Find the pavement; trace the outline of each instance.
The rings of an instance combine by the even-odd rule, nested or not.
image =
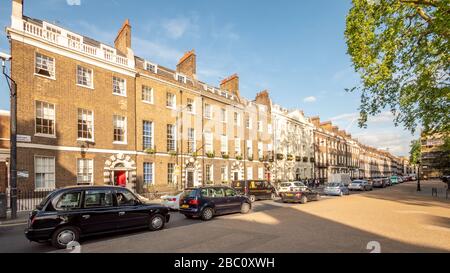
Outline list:
[[[93,237],[81,241],[81,253],[135,253],[139,252],[154,253],[255,253],[271,253],[275,252],[288,253],[321,252],[330,253],[369,253],[374,245],[382,252],[407,253],[450,252],[450,200],[433,197],[425,193],[428,189],[436,185],[434,181],[422,182],[423,192],[417,194],[415,181],[384,189],[378,189],[371,192],[359,192],[343,197],[324,197],[320,202],[310,202],[304,205],[284,204],[279,201],[266,201],[256,202],[252,213],[246,215],[236,214],[218,217],[209,222],[186,219],[178,213],[172,213],[171,221],[164,230],[157,232],[140,231]],[[11,252],[15,253],[28,252],[67,252],[56,251],[48,244],[28,243],[23,234],[24,225],[0,227],[0,252]]]

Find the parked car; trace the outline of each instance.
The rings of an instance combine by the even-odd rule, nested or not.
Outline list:
[[[378,179],[373,179],[372,182],[372,186],[375,188],[384,188],[388,186],[387,181],[386,179],[380,178],[376,178]]]
[[[385,180],[384,181],[387,187],[393,186],[392,185],[392,183],[390,179],[391,178],[385,177],[381,179]]]
[[[261,180],[244,180],[242,181],[236,181],[232,182],[232,187],[238,194],[243,195],[248,197],[252,203],[258,200],[276,199],[277,195],[275,187],[271,183],[267,181]]]
[[[173,195],[167,195],[161,196],[162,204],[172,210],[179,210],[180,199],[183,194],[183,192],[180,192]]]
[[[391,176],[390,181],[391,179],[391,184],[394,185],[399,184],[399,181],[398,176]]]
[[[400,177],[399,175],[398,180],[400,184],[403,183],[404,183],[404,179],[401,175]]]
[[[193,188],[185,190],[180,202],[180,207],[179,212],[189,218],[200,218],[205,221],[211,220],[214,216],[233,213],[239,213],[246,214],[250,211],[252,207],[250,199],[246,196],[240,194],[231,187],[221,186],[212,186],[206,187]]]
[[[350,194],[349,189],[342,183],[328,183],[325,188],[324,190],[324,194],[327,195],[341,196]]]
[[[310,201],[319,201],[321,196],[320,195],[317,191],[312,190],[308,188],[302,191],[292,192],[286,192],[280,193],[282,200],[283,203],[296,203],[300,202],[301,204],[305,204]]]
[[[364,180],[355,180],[349,185],[348,189],[351,191],[356,190],[365,191],[369,191],[373,190],[373,188],[371,184],[368,181]]]
[[[170,216],[168,208],[160,205],[147,203],[126,188],[109,186],[77,186],[56,190],[49,194],[30,214],[28,225],[24,235],[30,240],[38,242],[51,240],[52,244],[57,248],[66,248],[71,241],[78,241],[82,237],[90,235],[107,233],[122,230],[129,230],[147,227],[152,231],[161,230],[169,222]]]
[[[309,188],[302,182],[281,182],[279,186],[278,193],[280,194],[284,192],[300,191]]]

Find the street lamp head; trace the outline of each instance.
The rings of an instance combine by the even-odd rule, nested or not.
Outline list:
[[[2,61],[7,61],[11,60],[11,55],[4,53],[5,52],[0,52],[0,59],[2,59]]]

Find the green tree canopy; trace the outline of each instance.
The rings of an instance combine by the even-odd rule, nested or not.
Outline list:
[[[411,147],[410,154],[410,163],[416,165],[417,165],[419,161],[421,158],[421,145],[420,140],[415,140],[411,142],[410,149]]]
[[[350,91],[361,90],[360,127],[366,127],[368,116],[378,114],[388,108],[394,115],[396,125],[402,124],[413,133],[419,125],[426,132],[450,132],[450,126],[450,8],[450,0],[353,0],[351,9],[348,15],[345,34],[348,47],[348,53],[351,57],[355,70],[361,75],[361,84]]]

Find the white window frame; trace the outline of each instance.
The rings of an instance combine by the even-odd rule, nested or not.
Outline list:
[[[166,127],[166,140],[167,148],[166,146],[167,152],[176,152],[177,150],[177,126],[174,124],[167,124]],[[171,132],[173,143],[173,149],[169,149],[169,126],[172,126],[172,130],[174,130]]]
[[[95,142],[95,122],[94,113],[93,111],[88,109],[78,108],[77,111],[77,140],[82,141],[86,141]],[[80,109],[82,112],[82,116],[84,116],[84,111],[89,112],[91,113],[92,117],[92,121],[91,125],[92,133],[91,131],[92,138],[81,138],[78,136],[79,132],[78,126],[79,124]],[[90,120],[86,121],[89,122],[89,121]],[[88,128],[89,130],[89,127]]]
[[[249,180],[253,180],[253,167],[247,167],[247,179]]]
[[[56,187],[56,172],[55,157],[53,156],[47,156],[35,155],[34,158],[34,173],[35,179],[34,183],[35,191],[43,191],[54,190]],[[44,174],[53,174],[53,185],[49,187],[37,187],[37,183],[36,185],[37,179],[37,160],[38,158],[43,159],[43,158],[52,160],[53,166],[53,172],[44,172]]]
[[[145,61],[144,66],[144,70],[149,71],[156,74],[158,73],[158,65],[147,61]],[[153,66],[154,68],[154,70],[150,69],[148,69],[149,65]]]
[[[93,185],[94,183],[94,177],[95,173],[94,168],[94,160],[92,159],[81,158],[77,158],[76,167],[77,165],[77,185]],[[88,177],[90,174],[90,181],[87,182],[79,180],[81,174],[83,177],[87,175]],[[83,161],[83,169],[81,173],[80,171],[80,162]],[[88,172],[86,175],[83,171],[88,170]],[[88,163],[87,169],[85,165],[87,161]]]
[[[264,169],[263,167],[259,167],[258,170],[258,180],[264,180]]]
[[[240,113],[236,112],[234,112],[234,118],[235,126],[240,127],[241,125],[241,117]]]
[[[228,170],[228,166],[221,166],[221,182],[228,182],[229,180]]]
[[[150,104],[154,104],[154,89],[148,86],[144,85],[142,85],[141,94],[141,98],[144,103]],[[144,91],[146,92],[150,92],[150,100],[147,100],[144,95]]]
[[[210,164],[207,164],[205,167],[206,171],[205,169],[205,179],[207,183],[210,182],[214,182],[214,165]],[[208,172],[210,177],[208,179]]]
[[[115,76],[114,75],[112,79],[113,87],[113,92],[112,90],[113,95],[125,97],[127,96],[127,83],[126,79]],[[122,91],[120,93],[116,93],[115,90],[115,83],[117,82],[121,83],[123,80],[123,90],[119,90]],[[119,85],[119,89],[120,89],[120,83]]]
[[[223,153],[228,154],[228,139],[227,135],[222,135],[221,138],[221,152]]]
[[[252,118],[250,117],[245,121],[247,122],[246,127],[247,129],[252,130],[253,126],[252,125]]]
[[[186,107],[189,103],[188,99],[189,101],[190,99],[192,101],[191,106],[191,110],[193,111],[189,111],[189,109],[187,112],[194,115],[196,113],[195,100],[191,98],[187,98],[187,103]]]
[[[225,108],[221,108],[220,113],[221,111],[221,122],[223,123],[227,123],[228,119],[227,114],[227,110]]]
[[[56,59],[47,55],[43,54],[39,52],[35,52],[34,59],[35,57],[34,68],[34,75],[36,76],[43,77],[49,79],[56,80]],[[45,70],[48,71],[50,75],[51,76],[48,76],[37,73],[38,59],[38,55],[42,56],[40,57],[42,58],[51,59],[52,65],[52,70]],[[43,64],[39,65],[42,66],[42,65]],[[44,70],[46,69],[42,69]]]
[[[213,117],[213,109],[211,104],[209,104],[205,103],[204,108],[204,118],[207,119],[211,120]],[[209,111],[205,110],[209,108]],[[209,115],[206,114],[209,113]]]
[[[143,165],[143,181],[144,185],[150,186],[155,185],[155,164],[152,162],[144,162]],[[151,167],[151,183],[149,183],[145,181],[146,175],[146,167],[145,169],[146,164],[149,164]]]
[[[166,107],[170,109],[176,109],[177,102],[175,101],[177,101],[176,94],[175,94],[171,92],[166,92]],[[169,95],[173,96],[172,97],[171,101],[171,105],[169,105]]]
[[[235,138],[235,152],[237,155],[241,155],[242,154],[241,145],[241,139],[239,138]]]
[[[184,75],[180,73],[176,73],[175,76],[175,80],[180,83],[186,84],[187,80],[187,77]],[[180,77],[183,80],[181,81],[180,82]]]
[[[259,158],[263,158],[264,154],[263,144],[262,142],[258,142],[258,156]]]
[[[36,100],[34,104],[35,110],[35,122],[34,120],[35,128],[35,136],[42,137],[52,138],[56,138],[56,106],[55,104],[43,101]],[[37,125],[36,119],[38,118],[37,114],[38,107],[37,103],[39,103],[42,105],[43,109],[42,111],[43,115],[42,117],[38,117],[46,120],[44,111],[45,107],[44,106],[45,104],[49,106],[52,105],[53,107],[53,119],[47,119],[53,121],[53,134],[38,133],[37,130],[38,126]]]
[[[253,156],[253,141],[251,140],[247,140],[247,152],[246,150],[247,154],[247,157],[252,156]]]
[[[154,139],[155,141],[154,134],[154,122],[149,120],[143,120],[142,123],[142,147],[146,149],[149,149],[145,147],[144,137],[150,137],[151,139],[150,148],[153,149],[154,149]],[[151,134],[150,136],[145,134],[144,127],[145,122],[150,123],[151,125]]]
[[[258,132],[263,132],[263,121],[258,121]]]
[[[76,85],[81,87],[90,89],[94,89],[94,70],[90,68],[85,67],[81,65],[77,65],[76,76],[77,74],[77,83]],[[84,72],[90,73],[90,84],[86,84],[80,83],[80,76],[81,76],[79,72],[80,68]],[[85,70],[87,71],[84,71]]]
[[[205,149],[206,153],[210,153],[214,152],[214,149],[213,136],[211,132],[206,132],[204,133],[205,141]]]
[[[187,142],[188,152],[191,153],[196,151],[196,132],[195,128],[189,128],[187,129],[188,135]],[[192,132],[192,139],[190,139],[190,132]],[[190,142],[192,142],[192,147],[189,146]],[[189,148],[192,148],[192,150],[189,150]]]
[[[127,143],[127,117],[125,116],[117,115],[113,115],[113,144],[117,144],[126,145]],[[120,118],[118,117],[123,118],[124,130],[123,128],[124,136],[124,140],[122,141],[115,141],[114,138],[114,131],[116,127],[115,128],[116,122],[116,118]]]

